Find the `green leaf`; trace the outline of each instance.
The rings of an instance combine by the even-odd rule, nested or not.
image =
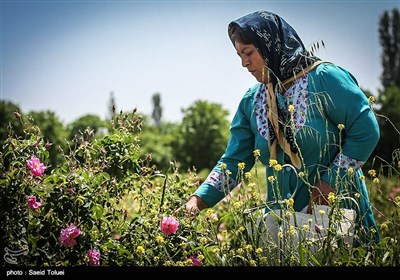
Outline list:
[[[299,254],[300,262],[300,266],[305,266],[305,249],[302,243],[303,242],[299,242],[299,248],[298,246]]]

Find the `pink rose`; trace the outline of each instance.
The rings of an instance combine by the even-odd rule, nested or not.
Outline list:
[[[36,196],[32,195],[28,197],[27,202],[29,208],[34,210],[38,208],[42,205],[41,201],[39,202],[37,202],[37,200]]]
[[[100,256],[101,258],[100,252],[96,251],[98,250],[91,249],[87,251],[87,255],[91,264],[94,266],[100,266]]]
[[[39,177],[43,175],[45,168],[44,164],[40,162],[40,160],[36,157],[33,154],[30,159],[26,161],[27,166],[29,167],[31,171],[34,176],[39,176]]]
[[[168,216],[170,217],[164,217],[161,222],[161,232],[167,235],[174,234],[177,230],[179,225],[179,221],[174,218],[173,216]]]
[[[188,258],[192,260],[192,266],[203,266],[202,262],[197,258],[193,256],[191,256]]]
[[[58,238],[62,246],[69,247],[75,246],[77,243],[75,239],[75,238],[81,234],[81,232],[79,228],[72,224],[66,228],[61,230],[59,238]]]

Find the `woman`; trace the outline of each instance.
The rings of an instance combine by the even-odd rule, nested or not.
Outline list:
[[[331,63],[324,62],[309,54],[295,30],[282,17],[270,12],[258,11],[239,18],[229,24],[228,33],[242,64],[259,82],[248,90],[241,100],[230,127],[230,137],[226,150],[207,178],[185,205],[186,210],[191,213],[213,206],[218,202],[237,185],[235,181],[239,163],[245,163],[245,173],[252,168],[255,162],[253,151],[260,150],[259,160],[266,165],[266,177],[274,176],[274,163],[289,164],[294,168],[288,167],[279,172],[278,179],[273,184],[267,180],[267,201],[273,201],[292,197],[294,201],[294,210],[311,212],[314,204],[327,204],[329,192],[354,197],[341,206],[354,208],[357,212],[358,223],[364,231],[364,235],[378,242],[379,236],[371,207],[361,167],[371,154],[379,139],[379,127],[366,97],[359,87],[355,78],[346,70]],[[229,182],[224,182],[224,171],[228,169],[231,173]]]

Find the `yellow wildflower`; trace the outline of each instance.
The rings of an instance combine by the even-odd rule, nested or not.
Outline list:
[[[235,209],[239,209],[243,206],[243,202],[242,201],[238,201],[234,203],[233,206]]]
[[[145,251],[144,247],[143,246],[139,246],[136,248],[136,252],[139,254],[143,254]]]
[[[227,168],[227,164],[223,163],[221,163],[220,166],[221,169],[224,170]]]
[[[354,171],[352,167],[349,167],[348,170],[348,174],[351,175],[355,172]]]
[[[282,169],[282,165],[278,164],[274,165],[274,170],[277,171],[281,171]]]
[[[275,181],[275,177],[274,176],[270,176],[267,178],[270,183],[271,181],[271,183]]]
[[[206,210],[206,215],[209,216],[214,213],[214,210],[210,208]]]
[[[372,103],[371,104],[375,102],[375,97],[373,96],[369,96],[368,101],[370,102],[368,103]]]
[[[261,265],[266,265],[268,260],[268,258],[266,257],[260,257],[260,259],[259,260]]]
[[[368,171],[368,174],[372,177],[376,177],[376,171],[373,169],[372,169]]]
[[[294,226],[290,226],[289,230],[289,234],[293,236],[295,235],[296,231]]]
[[[164,238],[162,236],[158,235],[155,240],[157,240],[155,241],[159,244],[162,244],[164,242]]]
[[[246,172],[244,175],[244,176],[246,179],[250,179],[252,176],[251,172]]]
[[[379,184],[380,182],[381,181],[377,178],[374,178],[373,181],[375,184]]]
[[[328,199],[329,203],[334,203],[336,199],[336,197],[334,193],[332,192],[331,191],[328,195]]]
[[[253,191],[252,196],[255,200],[258,200],[260,198],[260,194],[256,192],[254,192]]]
[[[387,230],[388,228],[388,227],[387,223],[383,223],[380,225],[380,229],[383,230]]]
[[[240,162],[239,164],[238,162],[238,166],[239,170],[243,170],[245,167],[245,163],[244,162]]]
[[[289,199],[285,199],[285,203],[291,208],[292,208],[294,204],[294,200],[291,196]]]
[[[343,124],[338,124],[338,126],[337,126],[339,130],[341,130],[345,129],[345,125]]]
[[[252,252],[253,250],[253,246],[249,244],[250,245],[246,245],[246,247],[245,247],[248,252]]]
[[[204,244],[208,244],[206,243],[208,242],[206,237],[202,237],[201,239],[200,237],[200,243],[204,245]]]
[[[253,153],[254,157],[259,157],[260,155],[260,150],[258,149],[254,150]]]
[[[288,111],[291,112],[294,110],[294,106],[292,104],[288,106]]]
[[[269,162],[269,166],[272,167],[276,165],[277,164],[278,164],[277,160],[273,159],[270,159]]]

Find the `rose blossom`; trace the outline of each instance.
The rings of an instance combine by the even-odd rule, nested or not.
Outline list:
[[[170,217],[164,217],[161,222],[161,232],[168,235],[173,234],[177,231],[179,225],[179,221],[174,218],[173,216],[168,216]]]
[[[41,163],[39,159],[33,155],[32,154],[31,158],[26,161],[27,166],[29,167],[31,171],[34,176],[42,176],[46,167],[45,167],[43,163]]]
[[[197,258],[193,256],[191,256],[188,258],[192,260],[192,266],[203,266],[202,262]]]
[[[81,234],[81,232],[79,228],[72,224],[66,228],[61,230],[59,238],[58,238],[61,244],[62,245],[66,247],[71,247],[76,245],[77,243],[75,239],[75,238]]]
[[[100,256],[101,256],[100,252],[94,249],[90,249],[87,251],[87,255],[91,264],[94,266],[99,266],[100,264]]]
[[[42,205],[41,201],[39,202],[37,202],[37,200],[36,196],[32,195],[28,197],[27,202],[29,208],[34,210],[38,208]]]

